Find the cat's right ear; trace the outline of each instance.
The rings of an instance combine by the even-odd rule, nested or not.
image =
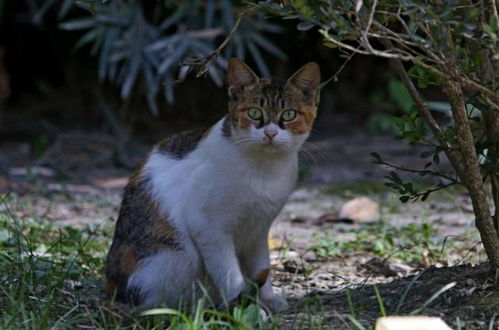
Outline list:
[[[228,60],[227,78],[228,86],[228,92],[230,97],[238,98],[241,94],[245,87],[254,83],[258,80],[257,76],[244,62],[236,58],[232,58]]]

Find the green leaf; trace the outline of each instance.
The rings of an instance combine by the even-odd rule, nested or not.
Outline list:
[[[388,87],[388,91],[390,96],[405,113],[408,113],[414,103],[410,94],[405,86],[402,82],[398,80],[393,79],[389,81]]]
[[[301,22],[297,24],[297,29],[301,31],[307,31],[314,27],[315,25],[309,22]]]

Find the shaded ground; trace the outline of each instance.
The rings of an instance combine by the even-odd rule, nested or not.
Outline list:
[[[316,324],[321,324],[328,328],[353,328],[352,317],[367,328],[371,327],[377,318],[382,314],[380,304],[384,305],[387,315],[414,314],[430,315],[442,318],[455,329],[497,329],[499,324],[495,321],[497,314],[499,299],[499,295],[486,265],[472,266],[470,264],[443,268],[430,267],[421,271],[416,275],[396,279],[390,282],[373,285],[363,285],[347,290],[319,290],[308,296],[308,304],[296,300],[291,314],[284,317],[285,328],[293,328],[298,327],[302,319],[298,315],[308,308],[315,311]],[[433,295],[450,286],[453,286],[432,300]],[[378,289],[381,303],[375,293]]]
[[[355,327],[352,318],[368,328],[381,313],[381,304],[388,314],[408,314],[412,312],[441,316],[454,328],[475,329],[487,328],[494,320],[499,300],[499,293],[488,275],[486,265],[470,266],[482,263],[485,259],[473,221],[469,199],[463,191],[458,189],[438,194],[425,203],[401,204],[396,195],[386,190],[379,179],[385,172],[370,163],[369,151],[384,148],[390,151],[388,156],[417,167],[413,155],[414,151],[398,144],[386,146],[389,141],[383,137],[343,136],[331,142],[315,140],[317,163],[311,165],[311,173],[293,194],[272,229],[271,237],[274,284],[278,290],[289,298],[291,310],[277,319],[287,328],[348,328]],[[63,166],[43,167],[23,173],[22,159],[16,162],[15,156],[22,158],[19,152],[3,153],[11,165],[3,167],[4,173],[0,178],[0,190],[2,194],[10,192],[9,205],[15,216],[23,221],[48,221],[59,226],[71,226],[100,225],[99,251],[105,251],[110,243],[112,229],[121,198],[121,191],[129,171],[110,168],[64,166],[66,173],[49,170]],[[337,214],[346,201],[366,194],[380,205],[380,221],[350,224],[339,220]],[[431,296],[453,281],[456,285],[430,301]],[[93,292],[99,292],[98,283],[93,283]],[[338,182],[342,179],[358,179],[354,182]],[[23,150],[18,146],[11,146],[13,150]],[[54,159],[47,158],[47,163],[54,163]],[[377,299],[375,288],[381,293]],[[6,207],[0,206],[0,211],[4,212]],[[85,153],[79,157],[91,157]],[[105,153],[105,148],[97,151]]]

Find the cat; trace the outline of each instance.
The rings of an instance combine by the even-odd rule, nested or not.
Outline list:
[[[286,81],[259,77],[241,60],[231,58],[228,62],[227,76],[229,100],[229,113],[210,128],[178,134],[157,144],[140,169],[131,176],[125,189],[113,240],[107,257],[106,292],[122,300],[144,308],[150,308],[162,305],[177,307],[179,303],[192,300],[199,296],[200,287],[213,288],[216,301],[233,302],[255,282],[259,282],[259,301],[272,312],[283,311],[287,306],[286,300],[274,293],[269,275],[270,265],[268,245],[268,235],[271,224],[283,207],[297,180],[298,152],[308,136],[316,115],[316,91],[320,81],[320,69],[314,61],[305,65]]]

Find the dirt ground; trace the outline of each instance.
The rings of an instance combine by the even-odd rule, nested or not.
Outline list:
[[[288,329],[306,328],[313,324],[331,329],[354,328],[353,318],[369,329],[381,314],[408,314],[412,313],[440,316],[453,328],[474,329],[499,329],[499,323],[495,320],[499,307],[499,292],[487,267],[477,231],[474,227],[470,203],[467,194],[458,189],[438,194],[425,203],[400,204],[397,195],[383,187],[382,179],[387,170],[371,164],[370,151],[386,150],[387,159],[416,167],[423,162],[414,156],[419,153],[385,135],[374,137],[355,133],[313,140],[314,148],[303,156],[307,174],[294,192],[272,228],[270,242],[272,249],[271,257],[274,270],[274,285],[280,293],[288,297],[291,310],[277,317]],[[0,143],[3,159],[0,193],[13,192],[20,203],[29,200],[37,214],[57,224],[79,226],[94,224],[110,226],[115,220],[121,199],[121,192],[130,170],[107,167],[97,162],[87,167],[62,164],[63,160],[47,157],[35,167],[27,170],[28,147],[22,144]],[[338,213],[346,201],[366,195],[379,205],[380,214],[375,221],[354,222],[339,218]],[[95,157],[92,152],[106,155],[106,144],[101,149],[87,148],[88,153],[79,155],[80,160]],[[452,287],[436,296],[432,296],[448,285]],[[312,318],[305,327],[303,319]]]

